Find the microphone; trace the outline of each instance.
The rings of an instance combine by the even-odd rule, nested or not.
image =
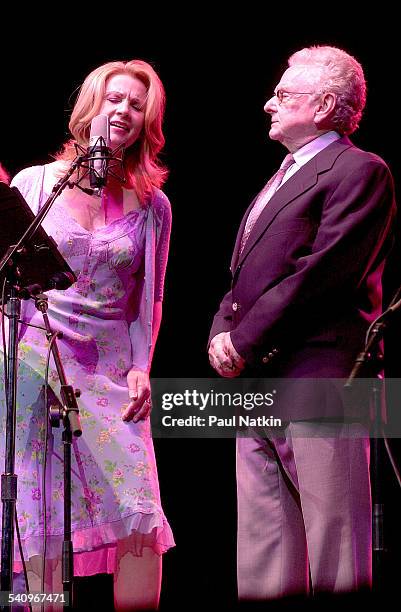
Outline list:
[[[94,117],[91,124],[89,143],[87,151],[89,170],[89,182],[93,193],[100,197],[107,182],[109,162],[112,156],[112,152],[110,146],[110,130],[109,117],[103,113]]]
[[[31,298],[39,295],[46,291],[54,289],[59,290],[63,290],[67,289],[77,281],[76,277],[74,273],[63,271],[53,273],[53,276],[49,278],[43,286],[38,283],[31,284],[24,287],[18,287],[18,296],[23,299],[27,300]]]
[[[50,289],[64,290],[69,288],[72,284],[76,282],[76,277],[73,273],[69,272],[61,271],[56,273],[49,279],[49,283]]]

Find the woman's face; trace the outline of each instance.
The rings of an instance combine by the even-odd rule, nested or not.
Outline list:
[[[109,78],[106,83],[106,90],[102,106],[99,111],[99,114],[105,114],[109,117],[110,125],[110,134],[111,148],[114,149],[118,146],[123,145],[123,148],[128,148],[137,140],[141,133],[144,122],[147,89],[141,80],[127,74],[117,74]]]

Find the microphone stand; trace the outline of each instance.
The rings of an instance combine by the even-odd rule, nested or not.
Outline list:
[[[7,368],[7,391],[6,396],[7,414],[5,458],[5,472],[1,476],[1,498],[3,507],[2,522],[1,565],[1,591],[12,591],[13,575],[14,528],[15,508],[17,496],[17,476],[14,472],[15,466],[15,440],[16,418],[17,373],[18,363],[18,336],[17,332],[20,313],[20,301],[12,279],[14,271],[10,271],[9,280],[11,284],[10,295],[8,300],[9,328],[9,336]]]
[[[61,386],[62,404],[65,410],[60,410],[59,406],[50,406],[50,420],[53,427],[59,427],[59,423],[63,419],[64,429],[62,436],[64,452],[64,537],[62,551],[62,573],[63,591],[67,593],[67,604],[66,609],[72,609],[73,597],[73,549],[71,537],[71,455],[72,435],[77,437],[82,434],[78,415],[79,411],[76,398],[80,396],[80,390],[75,390],[68,384],[55,337],[62,337],[62,333],[52,331],[47,312],[48,308],[48,297],[43,294],[39,294],[35,296],[35,306],[42,314],[46,330],[46,336],[51,345],[51,349]]]
[[[7,303],[7,308],[9,316],[9,335],[7,367],[7,396],[5,473],[1,475],[1,498],[3,506],[1,556],[1,591],[12,592],[13,580],[14,534],[15,509],[17,496],[17,476],[14,472],[15,468],[15,440],[17,385],[18,351],[18,326],[21,309],[21,296],[24,292],[18,285],[18,279],[22,276],[20,266],[22,257],[27,251],[28,244],[38,229],[53,203],[69,183],[70,177],[82,163],[85,155],[78,155],[74,160],[66,173],[54,186],[48,199],[16,245],[9,248],[0,263],[0,274],[4,269],[9,289],[9,295]],[[64,376],[64,398],[71,402],[63,420],[70,431],[77,432],[78,428],[77,404],[74,402],[72,388],[67,386]],[[66,586],[71,580],[66,577],[72,574],[72,560],[69,568],[63,569],[63,582],[66,578]]]
[[[371,391],[373,410],[372,437],[371,442],[372,457],[371,472],[373,509],[372,518],[373,580],[373,591],[377,593],[383,593],[384,561],[386,551],[384,533],[384,503],[381,473],[381,459],[383,450],[380,441],[382,434],[382,422],[381,405],[383,385],[383,378],[380,372],[383,367],[383,356],[380,350],[379,343],[387,326],[388,321],[401,305],[401,286],[393,298],[389,306],[372,324],[367,332],[364,349],[357,357],[350,375],[344,387],[346,391],[350,392],[354,385],[355,379],[362,377],[365,373],[369,376],[374,375],[371,382]]]

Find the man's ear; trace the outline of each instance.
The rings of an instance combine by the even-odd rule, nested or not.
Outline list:
[[[315,122],[316,126],[320,129],[327,127],[327,123],[335,110],[337,98],[335,93],[328,92],[322,94],[318,105],[315,112]]]

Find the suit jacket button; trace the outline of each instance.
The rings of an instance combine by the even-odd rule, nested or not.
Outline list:
[[[238,309],[238,305],[235,301],[232,305],[232,308],[235,313]]]

